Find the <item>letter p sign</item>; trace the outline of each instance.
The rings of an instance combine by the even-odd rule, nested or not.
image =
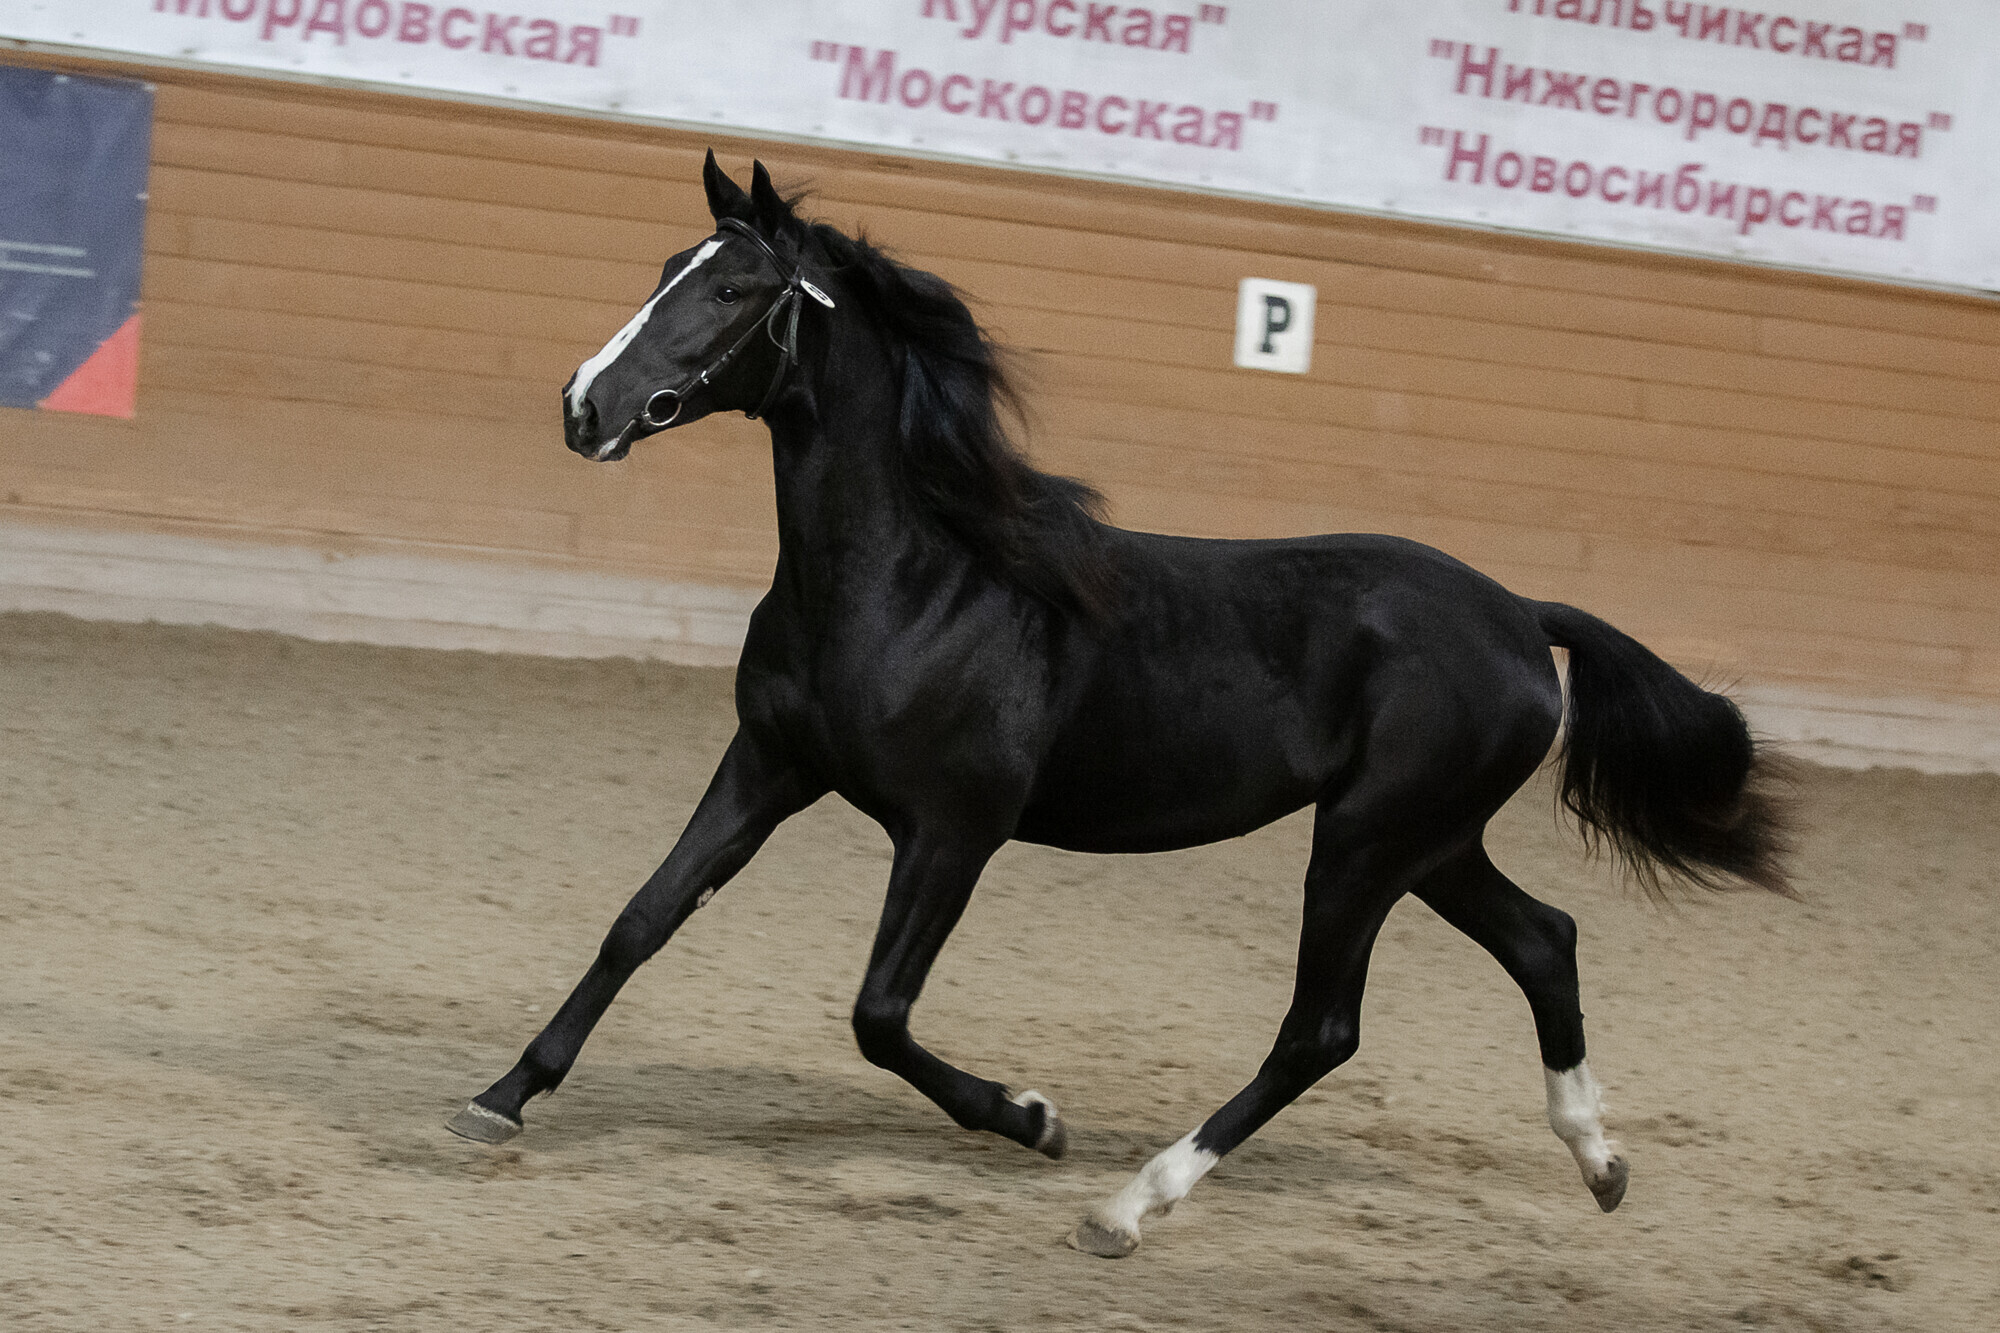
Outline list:
[[[1303,374],[1310,369],[1316,289],[1310,285],[1246,277],[1239,285],[1234,364],[1240,367]]]

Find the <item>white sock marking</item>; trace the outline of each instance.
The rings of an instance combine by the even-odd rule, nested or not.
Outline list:
[[[1132,1235],[1137,1235],[1141,1221],[1149,1215],[1168,1213],[1220,1159],[1219,1155],[1194,1146],[1195,1132],[1191,1133],[1154,1157],[1127,1186],[1098,1210],[1098,1219]]]
[[[1561,1071],[1544,1069],[1548,1108],[1547,1115],[1552,1130],[1570,1149],[1587,1180],[1600,1180],[1609,1172],[1611,1163],[1617,1156],[1616,1146],[1605,1139],[1601,1121],[1604,1109],[1601,1088],[1592,1075],[1585,1061],[1570,1069]]]
[[[571,414],[579,412],[589,389],[597,376],[618,358],[643,329],[657,303],[681,281],[717,252],[724,243],[720,237],[705,242],[682,270],[644,304],[626,325],[618,331],[598,353],[580,365],[572,382],[569,401]]]

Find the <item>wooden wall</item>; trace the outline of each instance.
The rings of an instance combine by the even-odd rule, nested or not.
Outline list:
[[[968,289],[987,323],[1026,355],[1040,460],[1099,484],[1125,525],[1222,536],[1379,529],[1432,541],[1529,593],[1595,608],[1694,668],[1833,689],[2000,700],[2000,307],[1987,301],[1725,265],[1040,176],[717,138],[725,164],[741,174],[754,150],[781,176],[815,184],[818,214],[871,235]],[[0,514],[350,549],[421,548],[743,587],[766,579],[775,548],[763,430],[735,418],[657,439],[619,466],[587,465],[561,448],[557,388],[646,297],[663,258],[709,231],[697,176],[705,138],[644,127],[155,70],[158,93],[138,418],[131,422],[9,411],[0,422]],[[1320,293],[1312,374],[1285,377],[1230,368],[1235,285],[1245,275],[1315,283]]]

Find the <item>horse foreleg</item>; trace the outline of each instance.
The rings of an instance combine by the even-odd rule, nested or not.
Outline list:
[[[668,857],[635,895],[613,925],[588,971],[547,1025],[528,1046],[513,1068],[446,1123],[454,1133],[485,1143],[504,1143],[522,1130],[521,1108],[532,1096],[554,1090],[568,1073],[588,1036],[627,979],[668,941],[677,928],[746,864],[778,824],[822,794],[825,790],[761,753],[740,732],[732,742],[698,807]]]
[[[1601,1090],[1587,1066],[1575,952],[1576,928],[1568,914],[1525,893],[1494,866],[1477,846],[1463,857],[1437,870],[1414,892],[1446,920],[1490,952],[1525,993],[1533,1014],[1543,1063],[1549,1125],[1570,1150],[1587,1185],[1603,1212],[1619,1206],[1629,1182],[1629,1166],[1615,1143],[1605,1138]]]
[[[853,1026],[861,1052],[868,1061],[905,1079],[965,1128],[994,1132],[1057,1159],[1066,1152],[1067,1134],[1052,1102],[1035,1091],[1015,1093],[1004,1085],[975,1077],[930,1053],[909,1032],[909,1013],[938,954],[960,918],[980,873],[998,844],[948,842],[917,836],[899,844],[867,974],[854,1010]]]

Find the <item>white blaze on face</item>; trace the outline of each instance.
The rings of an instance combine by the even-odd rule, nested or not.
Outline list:
[[[578,413],[595,378],[618,358],[643,329],[657,303],[681,281],[716,253],[724,243],[718,237],[704,243],[681,271],[644,304],[628,323],[616,333],[602,349],[578,368],[570,388],[569,407],[572,414]]]

